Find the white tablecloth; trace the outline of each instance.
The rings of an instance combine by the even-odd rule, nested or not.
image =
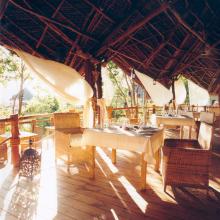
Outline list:
[[[122,149],[136,152],[141,153],[145,153],[145,160],[150,163],[155,162],[154,155],[163,144],[163,129],[152,128],[148,128],[141,132],[135,131],[125,130],[116,126],[115,128],[95,129],[85,129],[82,135],[82,146],[87,146],[85,145],[103,147],[118,149]],[[75,135],[72,135],[70,139],[71,139],[70,143],[74,143]]]
[[[173,117],[165,116],[157,116],[156,118],[158,127],[161,124],[167,125],[182,126],[194,126],[195,124],[195,122],[193,118],[186,117],[182,116]]]

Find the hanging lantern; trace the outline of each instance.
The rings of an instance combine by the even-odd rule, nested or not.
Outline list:
[[[36,150],[32,148],[32,140],[30,140],[29,143],[29,148],[25,150],[22,154],[20,161],[20,165],[19,176],[28,177],[32,179],[35,175],[39,174],[40,170],[41,162],[41,154]]]

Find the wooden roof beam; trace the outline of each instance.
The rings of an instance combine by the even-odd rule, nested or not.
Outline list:
[[[161,50],[165,47],[167,43],[171,40],[179,26],[179,24],[177,24],[173,31],[170,34],[167,39],[167,40],[164,41],[154,50],[152,52],[149,56],[147,56],[143,62],[145,64],[145,68],[149,68],[148,67],[151,63]]]
[[[144,46],[145,46],[151,50],[153,50],[153,48],[148,44],[147,43],[137,39],[138,38],[132,37],[134,36],[129,36],[129,38],[143,45]]]
[[[44,29],[44,30],[41,35],[37,43],[36,47],[37,49],[40,45],[49,27],[49,26],[47,23],[46,26]],[[56,15],[62,6],[65,0],[62,0],[59,4],[56,9],[53,13],[51,17],[54,18],[55,18]]]
[[[83,0],[84,2],[91,6],[94,10],[100,14],[105,18],[112,23],[115,23],[115,21],[109,16],[105,13],[102,11],[104,10],[102,10],[93,3],[92,3],[88,0]]]
[[[144,64],[140,61],[134,58],[129,56],[130,55],[125,54],[111,48],[109,48],[109,50],[124,57],[130,60],[140,64],[142,65]]]
[[[172,72],[174,73],[172,74],[176,74],[177,71],[180,73],[184,71],[185,69],[189,68],[191,64],[197,60],[201,55],[199,53],[199,55],[191,59],[190,60],[189,62],[181,67],[178,66],[180,65],[182,58],[179,63]],[[198,47],[202,45],[200,44],[198,44]],[[184,56],[183,58],[185,58]]]
[[[13,45],[16,45],[16,49],[22,49],[20,46],[20,44],[25,46],[29,51],[33,54],[33,53],[35,50],[28,44],[22,40],[12,33],[7,30],[1,26],[0,27],[0,31],[1,29],[8,35],[6,36],[10,39],[11,38],[17,39],[16,40]],[[41,57],[43,56],[38,53],[35,53],[40,57]],[[10,48],[9,46],[6,47],[11,50],[14,48]],[[17,44],[18,42],[19,44]]]
[[[109,47],[113,46],[117,43],[125,38],[130,36],[148,22],[156,16],[168,9],[168,3],[163,3],[157,9],[153,11],[148,15],[146,16],[141,20],[135,24],[129,27],[125,32],[115,39],[112,39],[115,33],[118,33],[123,25],[128,19],[130,16],[123,20],[112,32],[103,43],[99,49],[97,51],[96,55],[98,56],[102,53]]]
[[[67,29],[71,31],[88,39],[92,40],[96,42],[98,42],[98,40],[93,37],[88,35],[88,34],[83,33],[75,28],[73,27],[71,27],[65,24],[51,18],[46,17],[35,12],[29,9],[25,8],[17,3],[13,0],[9,0],[11,4],[12,4],[18,8],[28,13],[37,17],[38,19],[43,20],[52,24],[58,25]]]
[[[7,8],[9,0],[1,0],[0,3],[0,21],[2,19]]]
[[[72,46],[71,47],[70,49],[74,47],[75,47],[77,51],[76,50],[76,55],[86,60],[87,59],[91,59],[93,63],[98,63],[99,61],[95,59],[89,54],[82,51],[81,47],[77,44],[76,43],[76,42],[71,39],[56,26],[56,25],[49,23],[42,19],[42,23],[43,21],[46,25],[46,27],[50,27],[51,29],[52,30],[61,37],[68,43]],[[60,6],[61,8],[61,3]],[[69,52],[68,55],[70,52],[69,50]]]
[[[25,35],[27,36],[34,41],[37,41],[37,39],[28,33],[22,28],[19,26],[13,21],[9,18],[10,17],[5,16],[9,22],[13,25]],[[53,53],[55,52],[50,48],[47,46],[43,44],[42,47],[43,47],[49,51]]]
[[[179,23],[193,35],[203,43],[207,46],[210,47],[210,45],[204,40],[206,39],[204,39],[189,26],[182,18],[174,9],[169,7],[169,9],[171,12],[175,17]]]
[[[175,61],[176,63],[176,59],[173,59],[178,57],[180,53],[182,48],[183,48],[185,44],[189,39],[190,35],[188,33],[187,35],[181,43],[179,49],[174,52],[174,56],[173,57],[175,58],[170,59],[165,66],[163,70],[159,75],[159,79],[161,75],[162,77],[164,73],[164,72],[168,70],[173,64]]]

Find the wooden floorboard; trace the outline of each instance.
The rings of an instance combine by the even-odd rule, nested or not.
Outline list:
[[[66,165],[61,163],[55,164],[54,151],[54,146],[52,140],[46,139],[43,143],[42,166],[41,175],[37,177],[32,181],[25,178],[18,178],[17,171],[12,169],[9,164],[0,169],[0,220],[33,219],[45,220],[53,219],[62,220],[81,219],[85,220],[89,219],[98,220],[112,219],[116,220],[121,219],[191,219],[219,219],[220,213],[220,158],[213,156],[210,177],[210,185],[209,196],[206,198],[206,191],[192,188],[174,188],[168,187],[168,193],[164,193],[161,175],[153,170],[153,165],[148,165],[147,171],[147,188],[145,192],[139,192],[140,182],[140,155],[134,152],[122,151],[117,151],[117,165],[111,164],[111,151],[107,149],[103,149],[97,148],[96,159],[96,175],[94,180],[90,179],[87,167],[84,163],[71,165],[68,170]],[[178,134],[171,130],[166,133],[167,136],[175,136]]]

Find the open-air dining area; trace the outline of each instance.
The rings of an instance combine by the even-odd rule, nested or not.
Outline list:
[[[52,220],[91,219],[95,220],[154,219],[220,219],[220,213],[220,28],[220,2],[216,0],[141,0],[137,1],[133,0],[83,0],[79,1],[61,0],[1,0],[0,5],[0,220]]]

